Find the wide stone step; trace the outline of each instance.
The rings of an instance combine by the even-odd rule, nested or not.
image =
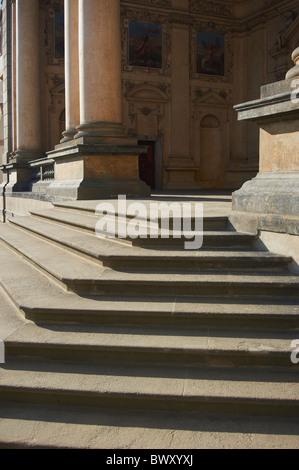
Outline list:
[[[160,272],[168,271],[177,272],[215,270],[219,271],[232,270],[236,271],[257,269],[261,271],[285,271],[292,260],[291,258],[274,254],[268,252],[250,251],[233,252],[200,250],[195,252],[191,251],[149,250],[124,246],[107,239],[100,239],[91,234],[80,235],[77,230],[50,222],[30,217],[16,217],[11,219],[10,223],[27,231],[84,256],[89,257],[93,260],[97,260],[105,266],[115,270],[128,271],[132,270],[151,271],[156,270]]]
[[[220,415],[208,415],[191,412],[191,413],[140,411],[126,411],[85,407],[80,408],[67,406],[23,404],[4,402],[0,404],[1,424],[0,449],[116,449],[167,449],[171,450],[186,449],[298,449],[298,418],[294,418]],[[150,463],[150,456],[145,456],[143,451],[143,455]]]
[[[210,296],[208,297],[219,296],[227,297],[234,296],[252,296],[250,295],[275,297],[288,296],[294,298],[298,298],[299,283],[297,278],[292,276],[263,276],[259,275],[255,277],[246,275],[190,275],[186,274],[182,277],[179,275],[173,275],[169,278],[161,274],[154,275],[146,273],[145,277],[139,273],[135,274],[129,273],[118,273],[106,271],[100,279],[68,279],[64,278],[62,282],[71,290],[79,294],[94,295],[101,294],[110,295],[114,294],[127,296],[136,295],[168,296],[172,295],[183,296]]]
[[[299,314],[298,301],[292,304],[289,298],[275,304],[275,300],[259,298],[259,303],[255,304],[253,299],[240,302],[236,299],[227,300],[213,297],[213,304],[209,298],[203,298],[199,304],[197,298],[186,303],[178,302],[177,298],[162,298],[161,302],[155,301],[151,298],[119,298],[104,296],[85,299],[69,293],[67,298],[60,297],[60,305],[56,302],[51,302],[51,298],[46,298],[44,303],[22,303],[22,307],[27,319],[37,322],[52,324],[63,323],[67,324],[137,326],[148,326],[180,328],[188,327],[197,328],[206,328],[241,329],[245,328],[275,330],[297,328],[299,320]]]
[[[30,212],[35,217],[52,221],[61,224],[73,227],[82,231],[96,233],[96,226],[100,218],[93,215],[88,215],[84,214],[52,209]],[[233,231],[226,230],[218,231],[209,231],[207,226],[205,226],[202,248],[241,248],[250,247],[251,249],[257,238],[247,234],[243,234]],[[120,239],[116,228],[115,236],[117,241],[123,244],[128,244],[132,246],[146,247],[150,248],[163,247],[165,248],[170,247],[184,249],[186,240],[182,235],[177,239],[170,229],[168,238],[163,238],[159,234],[158,238],[151,238],[149,225],[145,221],[145,226],[142,221],[143,226],[148,227],[148,237],[133,239],[129,237]]]
[[[223,367],[246,367],[250,366],[265,367],[273,366],[290,368],[294,367],[291,361],[291,343],[294,338],[293,332],[283,332],[279,335],[262,331],[226,331],[206,329],[178,329],[164,328],[94,327],[86,328],[54,327],[50,328],[42,325],[37,326],[29,324],[9,336],[5,341],[5,351],[8,362],[13,357],[39,358],[64,360],[127,363],[160,364]]]
[[[242,415],[282,416],[299,417],[299,405],[298,374],[275,370],[266,370],[212,369],[174,368],[161,366],[153,367],[140,366],[98,365],[76,364],[68,362],[62,362],[22,361],[12,361],[0,369],[0,401],[75,406],[92,406],[128,410],[141,410],[213,413],[232,413]]]
[[[299,298],[299,276],[277,274],[269,275],[251,273],[223,274],[202,273],[198,274],[138,273],[127,273],[117,272],[99,265],[67,251],[10,225],[5,224],[0,229],[0,239],[62,285],[68,289],[83,295],[95,295],[100,294],[129,296],[133,295],[168,296],[222,296],[226,297],[233,296],[251,296],[251,295],[276,297],[287,296],[294,298]]]
[[[199,303],[197,297],[185,299],[176,296],[156,298],[141,296],[128,297],[116,296],[103,296],[83,297],[66,291],[3,244],[0,251],[1,279],[1,285],[13,301],[24,313],[27,319],[39,322],[77,324],[84,324],[142,326],[193,327],[243,328],[276,330],[297,328],[299,320],[299,304],[298,300],[285,297],[279,298],[252,297],[242,299],[238,298],[202,297]]]
[[[96,213],[97,207],[100,202],[90,201],[77,201],[73,202],[68,202],[54,203],[55,209],[68,212],[69,213],[87,215],[95,215]],[[228,215],[219,215],[219,210],[216,215],[206,203],[204,213],[204,230],[225,230],[229,228],[229,224]],[[169,228],[172,229],[181,219],[171,212],[166,220],[165,214],[160,213],[156,214],[155,219],[160,227],[161,227],[169,223]],[[111,201],[107,201],[114,206],[114,210],[112,211],[107,210],[107,214],[114,215],[123,219],[127,219],[128,222],[136,216],[130,215],[125,211],[120,211],[118,207],[118,202],[114,200]],[[142,217],[142,215],[138,215],[139,219],[149,222],[151,221],[149,206],[150,208],[150,201],[143,201],[148,209],[148,213],[147,217]],[[192,230],[194,230],[196,218],[191,213],[191,224]],[[182,201],[180,201],[181,210],[179,215],[184,214],[183,210]],[[127,201],[128,206],[132,202],[137,202],[135,201]],[[161,203],[162,201],[157,200],[156,203]],[[193,213],[194,211],[194,205],[193,207]]]
[[[61,248],[7,224],[0,228],[0,239],[46,273],[50,275],[67,288],[80,294],[151,295],[213,296],[258,295],[285,296],[298,297],[299,278],[291,275],[253,275],[229,274],[225,275],[217,274],[189,274],[129,273],[116,272],[98,265],[73,254]]]

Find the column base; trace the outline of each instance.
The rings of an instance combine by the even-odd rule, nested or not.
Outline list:
[[[63,143],[69,142],[73,140],[77,132],[77,129],[73,128],[75,129],[69,129],[65,131],[62,133],[64,137],[60,142]]]
[[[79,144],[95,145],[100,143],[104,143],[113,142],[119,144],[129,144],[129,137],[126,135],[124,126],[120,123],[100,122],[96,122],[94,123],[82,124],[77,127],[75,137],[74,135],[74,140]],[[135,143],[135,140],[130,139],[131,141]]]
[[[246,183],[240,190],[233,193],[233,211],[230,216],[230,221],[237,230],[248,233],[257,233],[260,231],[268,231],[295,235],[299,235],[299,172],[269,172],[267,173],[259,173],[257,177]]]

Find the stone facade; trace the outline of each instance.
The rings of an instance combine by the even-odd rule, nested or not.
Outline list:
[[[3,80],[6,100],[4,104],[5,148],[3,159],[5,173],[11,192],[22,191],[45,192],[50,180],[41,178],[41,173],[54,175],[50,166],[55,165],[56,181],[48,196],[55,197],[57,188],[65,178],[64,173],[71,174],[74,168],[73,155],[61,165],[61,145],[65,147],[70,137],[74,137],[83,115],[89,114],[87,121],[114,121],[113,112],[102,117],[97,111],[109,108],[109,104],[92,105],[97,99],[100,70],[97,59],[104,44],[111,48],[110,62],[120,61],[121,69],[117,65],[101,77],[101,83],[106,83],[106,97],[118,114],[117,120],[123,124],[122,136],[126,135],[131,143],[142,143],[152,149],[152,160],[144,159],[146,178],[151,179],[153,189],[237,189],[257,174],[259,158],[259,128],[251,122],[238,122],[233,106],[258,97],[260,86],[282,78],[291,66],[290,52],[297,46],[298,36],[299,7],[297,1],[223,1],[203,2],[199,0],[120,1],[120,17],[116,18],[118,31],[111,36],[108,26],[102,37],[94,36],[87,45],[89,58],[81,67],[79,75],[76,59],[79,39],[73,25],[81,19],[72,17],[78,0],[71,2],[72,10],[67,10],[68,3],[61,0],[22,0],[22,8],[18,16],[18,1],[13,3],[3,0],[4,25],[3,56],[5,62]],[[95,22],[97,6],[89,0],[85,2],[84,21]],[[84,180],[85,162],[78,170],[78,160],[69,186],[74,186],[74,181]],[[22,27],[27,27],[30,21],[31,38],[26,42],[17,40]],[[19,48],[28,48],[28,53],[34,56],[29,66],[22,59],[27,53]],[[129,174],[129,180],[137,176],[136,158]],[[102,166],[97,163],[97,168],[90,179],[98,180]],[[94,75],[94,84],[82,78],[83,68],[90,79]],[[28,171],[28,161],[41,159],[41,166],[36,162]],[[63,37],[63,19],[71,26],[66,28],[67,37]],[[94,11],[93,17],[87,18],[88,4]],[[65,197],[81,197],[71,191],[64,193]],[[116,55],[118,39],[121,41],[120,58]],[[66,59],[63,50],[64,38],[68,46]],[[119,95],[113,84],[120,80]],[[84,197],[96,197],[96,190]],[[117,158],[113,165],[123,165]],[[29,142],[25,139],[29,128]],[[83,105],[82,99],[91,100]],[[23,142],[19,149],[18,139]],[[37,14],[33,20],[32,10]],[[147,44],[142,43],[147,35]],[[110,176],[115,177],[115,170]]]

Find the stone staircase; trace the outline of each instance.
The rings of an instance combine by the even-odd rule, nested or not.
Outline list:
[[[199,251],[184,251],[181,239],[168,239],[106,240],[95,237],[95,226],[98,220],[88,203],[76,206],[72,204],[56,204],[53,209],[34,211],[29,217],[16,217],[0,226],[1,312],[7,362],[0,368],[0,448],[93,448],[137,449],[260,448],[299,448],[299,366],[291,363],[291,342],[299,337],[299,278],[290,271],[292,259],[262,250],[255,237],[233,231],[226,216],[212,216],[204,218],[204,245]]]

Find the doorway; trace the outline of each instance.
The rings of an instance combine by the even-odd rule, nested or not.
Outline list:
[[[147,184],[152,189],[156,189],[155,180],[155,141],[138,141],[138,145],[141,145],[147,148],[147,152],[141,153],[139,157],[139,178]]]

